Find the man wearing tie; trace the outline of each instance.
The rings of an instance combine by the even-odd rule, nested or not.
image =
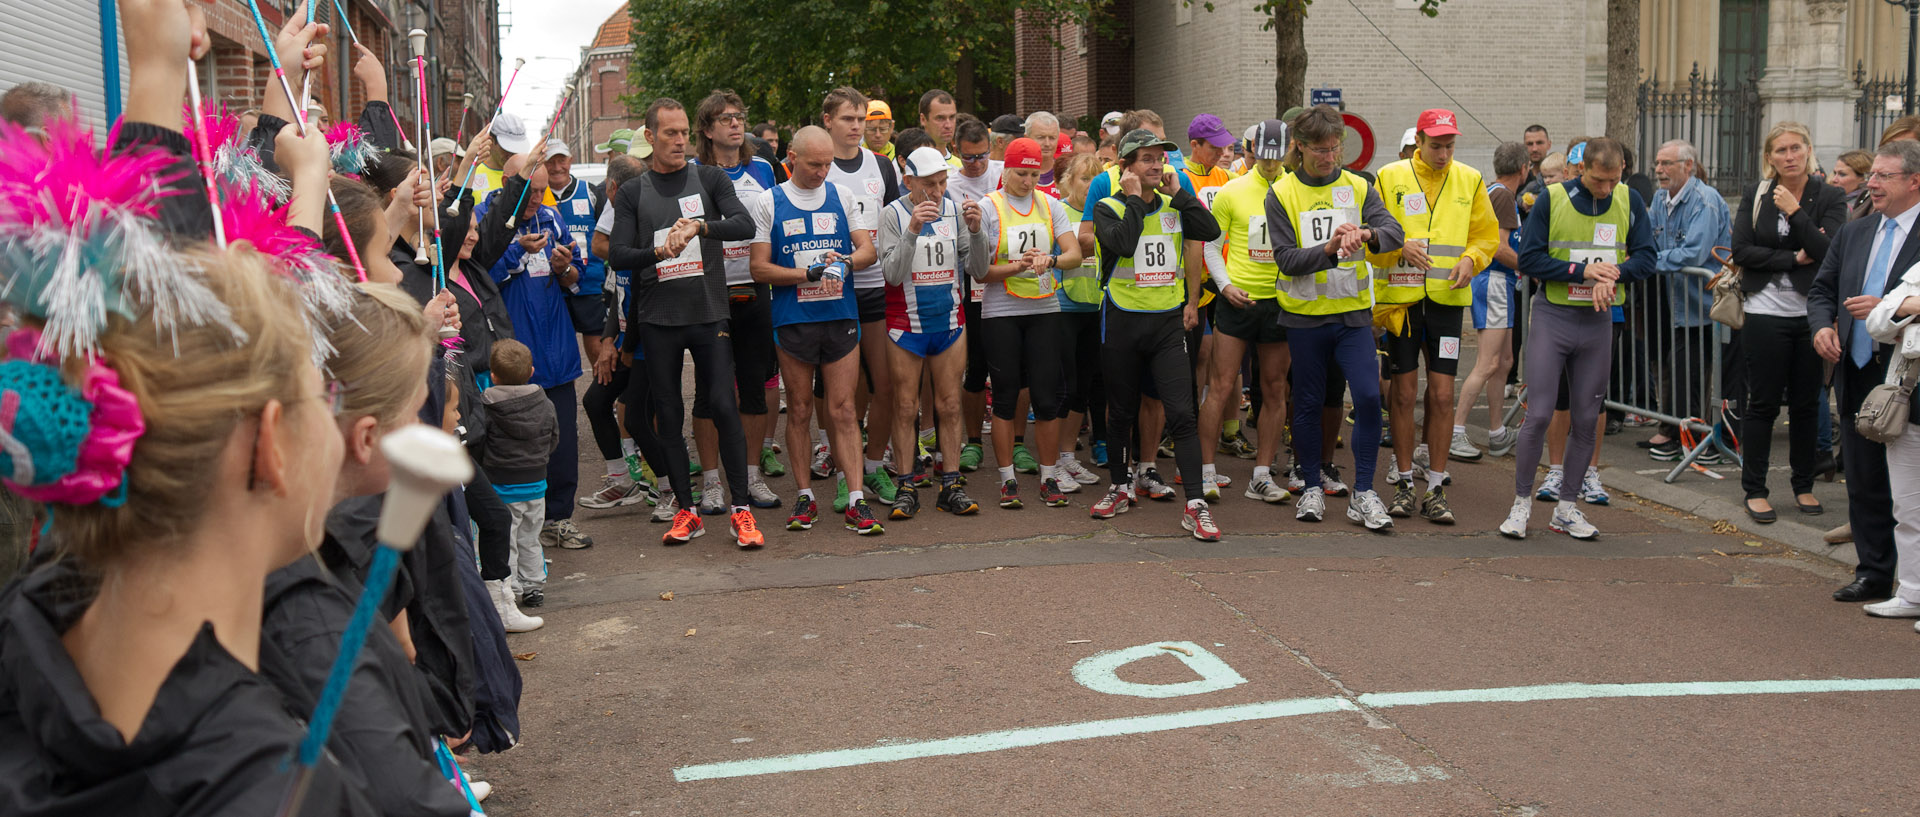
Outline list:
[[[1920,215],[1920,143],[1901,141],[1888,143],[1878,149],[1867,184],[1874,215],[1853,220],[1842,227],[1822,264],[1808,296],[1808,317],[1817,353],[1834,365],[1834,382],[1842,419],[1855,417],[1868,391],[1884,380],[1892,349],[1874,342],[1863,325],[1867,315],[1920,257],[1920,241],[1914,240],[1916,215]],[[1858,602],[1885,599],[1891,595],[1895,563],[1891,493],[1885,447],[1858,435],[1850,419],[1840,423],[1849,502],[1849,517],[1859,561],[1854,581],[1833,593],[1835,601]]]

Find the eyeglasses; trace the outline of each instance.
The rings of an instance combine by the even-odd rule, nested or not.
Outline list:
[[[1303,146],[1303,149],[1318,156],[1325,157],[1329,157],[1338,154],[1342,147],[1341,145],[1335,145],[1328,147],[1319,147]]]
[[[959,158],[964,162],[976,162],[986,160],[990,158],[990,152],[969,154],[965,153],[959,154]]]
[[[734,113],[722,113],[715,117],[717,122],[728,123],[743,123],[748,119],[748,114],[744,112],[736,112]]]
[[[1871,172],[1865,177],[1868,181],[1879,180],[1890,180],[1894,178],[1911,175],[1913,174],[1909,172]]]

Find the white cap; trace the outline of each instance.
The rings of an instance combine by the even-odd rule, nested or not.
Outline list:
[[[518,116],[508,112],[501,112],[492,123],[490,130],[495,142],[504,150],[511,154],[520,154],[530,152],[533,140],[528,136],[524,123]]]
[[[1102,128],[1107,134],[1115,137],[1119,136],[1120,123],[1124,116],[1123,112],[1117,111],[1111,111],[1104,115],[1101,121]]]
[[[548,158],[561,155],[571,156],[571,152],[565,142],[558,138],[552,138],[547,141],[546,146],[547,147],[546,154]]]
[[[951,168],[940,152],[932,147],[923,145],[910,153],[905,161],[905,167],[909,175],[922,178],[946,172]]]
[[[430,157],[437,157],[445,154],[449,154],[459,157],[464,157],[464,152],[452,139],[444,137],[436,137],[430,143]]]
[[[650,131],[644,127],[636,129],[627,149],[628,155],[643,160],[649,159],[653,153],[653,149],[649,139]]]
[[[1404,148],[1417,145],[1417,128],[1408,128],[1403,135],[1400,142],[1399,147]]]

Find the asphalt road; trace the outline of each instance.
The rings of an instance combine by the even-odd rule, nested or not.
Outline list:
[[[1318,526],[1238,495],[1252,463],[1221,457],[1235,485],[1215,511],[1226,540],[1199,544],[1179,530],[1176,503],[1152,503],[1107,523],[1088,518],[1089,491],[1061,510],[1036,506],[958,519],[931,511],[861,538],[826,520],[808,533],[783,530],[784,510],[759,512],[770,546],[740,553],[719,526],[687,547],[663,548],[645,505],[575,514],[597,545],[585,551],[553,551],[543,630],[509,637],[525,680],[522,746],[472,766],[496,787],[486,809],[496,815],[1152,814],[1608,815],[1909,814],[1920,790],[1898,726],[1920,718],[1916,635],[1906,622],[1877,620],[1827,597],[1849,572],[1841,565],[1616,491],[1613,507],[1588,509],[1602,538],[1584,543],[1545,531],[1549,505],[1537,505],[1532,536],[1515,542],[1494,534],[1513,493],[1511,460],[1454,466],[1454,527],[1407,519],[1385,536],[1348,524],[1338,498]],[[583,486],[597,484],[598,462],[582,461]],[[789,500],[791,479],[770,481]]]

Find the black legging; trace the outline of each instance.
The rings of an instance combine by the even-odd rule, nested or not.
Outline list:
[[[1103,441],[1107,438],[1107,402],[1101,364],[1100,329],[1100,312],[1062,312],[1069,336],[1065,339],[1067,350],[1066,371],[1062,379],[1063,396],[1062,413],[1081,412],[1087,416],[1091,425],[1090,440]],[[1080,430],[1063,428],[1063,447],[1070,443]]]
[[[1165,432],[1174,439],[1177,468],[1187,500],[1203,498],[1192,366],[1187,352],[1181,312],[1146,313],[1128,312],[1109,304],[1104,307],[1102,363],[1106,373],[1109,404],[1109,468],[1115,485],[1128,485],[1128,464],[1138,455],[1152,450],[1158,440],[1140,440],[1137,453],[1132,445],[1143,380],[1152,380],[1161,397],[1165,412]]]
[[[510,577],[512,552],[511,533],[512,520],[509,510],[494,490],[483,469],[476,459],[473,479],[464,487],[465,499],[469,515],[474,521],[479,531],[477,546],[482,580],[489,581],[501,580]]]
[[[631,372],[630,368],[616,364],[606,385],[596,379],[591,382],[582,398],[582,403],[596,444],[604,461],[611,461],[623,458],[619,425],[614,416],[613,405],[627,390]]]
[[[1766,481],[1773,427],[1785,394],[1790,434],[1791,488],[1796,495],[1811,492],[1816,458],[1816,424],[1819,388],[1824,376],[1821,362],[1813,348],[1809,326],[1805,317],[1781,317],[1749,313],[1741,332],[1746,365],[1748,398],[1741,422],[1742,486],[1748,499],[1769,497]]]
[[[643,323],[634,325],[647,358],[643,370],[647,382],[652,395],[656,433],[663,439],[670,434],[679,443],[686,411],[681,392],[684,356],[690,354],[694,363],[697,402],[703,402],[712,410],[725,474],[734,505],[747,504],[746,448],[734,388],[735,375],[727,320],[684,326],[665,326]],[[664,458],[656,463],[656,470],[663,464],[681,509],[694,508],[686,445],[663,446]]]
[[[624,381],[620,401],[624,407],[624,423],[627,435],[633,439],[643,459],[655,469],[657,479],[665,474],[665,447],[654,423],[650,389],[647,378],[630,366],[624,370],[630,374]],[[635,359],[635,366],[644,366],[644,361]]]

